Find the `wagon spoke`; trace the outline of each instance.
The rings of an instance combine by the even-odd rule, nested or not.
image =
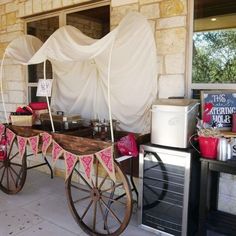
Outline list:
[[[116,216],[116,215],[104,201],[102,198],[101,201],[105,207],[111,214],[113,217],[114,218],[120,223],[118,224],[122,224],[121,220]]]
[[[110,187],[104,190],[101,190],[101,193],[106,192],[108,191],[116,188],[123,185],[123,183],[120,183],[120,184],[113,186]]]
[[[75,171],[81,178],[86,185],[91,189],[91,187],[87,181],[85,179],[79,172],[76,168]]]
[[[4,167],[3,163],[2,166],[1,165],[0,170]]]
[[[10,175],[12,179],[14,184],[15,184],[15,187],[17,187],[17,183],[14,178],[12,172],[10,168],[9,169]]]
[[[0,183],[2,184],[3,179],[5,172],[6,168],[4,168],[1,178]]]
[[[81,222],[87,213],[93,202],[92,200],[91,200],[85,211],[81,217]]]
[[[96,173],[95,186],[96,188],[98,185],[98,159],[96,159]]]
[[[98,190],[100,190],[108,176],[108,172],[105,177],[103,179],[98,188]]]
[[[75,204],[81,201],[83,201],[87,199],[91,198],[90,194],[89,196],[84,197],[80,199],[73,201]]]
[[[10,161],[14,158],[20,153],[19,152],[15,153],[11,158],[9,158]]]
[[[95,201],[94,204],[94,208],[93,221],[93,231],[95,231],[96,220],[97,208],[97,201]]]
[[[7,187],[9,190],[9,170],[8,169],[10,168],[7,168]]]
[[[106,198],[107,199],[111,202],[114,202],[119,203],[123,205],[127,205],[123,202],[119,201],[115,199],[111,199],[110,197],[103,195],[101,195],[102,198]]]
[[[72,187],[79,190],[90,193],[91,191],[77,186],[73,184],[71,184],[71,188]]]

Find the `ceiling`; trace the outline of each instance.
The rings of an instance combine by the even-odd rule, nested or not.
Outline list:
[[[229,14],[236,13],[236,0],[194,0],[194,13],[195,19],[198,18],[203,18],[213,16]]]

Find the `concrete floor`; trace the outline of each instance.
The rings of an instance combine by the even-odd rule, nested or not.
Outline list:
[[[67,205],[64,187],[64,179],[57,177],[50,179],[49,175],[35,170],[28,170],[26,182],[21,192],[15,195],[8,195],[0,191],[0,236],[11,236],[15,235],[20,236],[43,236],[83,236],[87,235],[82,231],[73,218]],[[122,235],[127,236],[153,236],[154,234],[143,230],[138,227],[136,210],[135,209],[129,225]]]

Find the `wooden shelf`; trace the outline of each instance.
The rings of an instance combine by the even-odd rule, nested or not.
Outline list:
[[[236,137],[236,132],[234,132],[230,131],[222,130],[220,131],[223,136],[227,138],[229,138]]]

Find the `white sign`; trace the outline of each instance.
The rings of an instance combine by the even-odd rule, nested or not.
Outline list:
[[[52,79],[48,79],[44,80],[45,79],[39,79],[37,89],[36,96],[46,96],[50,97],[51,96],[52,84],[53,79],[52,81]]]

